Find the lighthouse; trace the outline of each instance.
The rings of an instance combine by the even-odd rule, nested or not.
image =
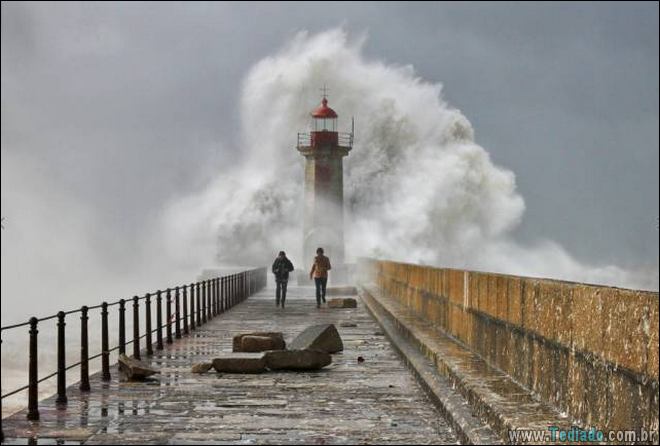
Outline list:
[[[311,112],[311,132],[298,134],[297,149],[305,158],[304,177],[303,244],[303,258],[307,269],[311,267],[318,247],[322,247],[334,266],[331,281],[336,283],[342,274],[345,259],[344,236],[343,175],[343,158],[351,152],[353,141],[353,124],[350,133],[338,132],[337,121],[339,115],[329,106],[325,86],[321,104]]]

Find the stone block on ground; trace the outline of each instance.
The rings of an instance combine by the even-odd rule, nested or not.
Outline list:
[[[120,374],[128,381],[141,381],[151,376],[160,372],[141,361],[127,356],[121,353],[118,360]]]
[[[271,339],[271,342],[267,350],[284,350],[286,346],[282,332],[255,332],[251,333],[245,333],[234,336],[233,341],[233,352],[251,352],[266,351],[264,350],[243,350],[243,337],[259,337],[261,338],[266,337]],[[262,344],[267,341],[253,339],[246,342],[247,348],[256,348],[257,342],[261,342]]]
[[[266,372],[266,362],[263,353],[231,353],[229,354],[215,358],[212,363],[213,367],[217,372],[226,373],[245,373],[249,374]]]
[[[284,350],[280,351],[270,351],[265,353],[266,366],[271,370],[318,370],[332,363],[332,359],[329,353],[316,350]]]
[[[241,343],[240,352],[260,352],[272,350],[282,350],[284,345],[283,342],[278,342],[279,340],[272,337],[260,336],[243,336],[241,339]]]
[[[328,308],[357,308],[357,303],[356,299],[352,298],[335,298],[329,300],[327,304]]]
[[[338,296],[357,295],[357,288],[353,286],[339,286],[335,287],[328,287],[325,295],[332,296]]]
[[[192,373],[205,373],[209,371],[213,366],[212,363],[198,363],[193,365],[191,369]]]
[[[336,327],[332,324],[324,324],[311,326],[306,329],[295,338],[289,345],[289,350],[316,350],[331,353],[335,353],[343,350],[343,344]]]

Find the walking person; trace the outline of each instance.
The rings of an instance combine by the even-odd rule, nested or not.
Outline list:
[[[272,266],[272,271],[275,276],[276,284],[276,307],[279,307],[281,301],[282,308],[284,308],[286,296],[289,273],[295,269],[292,263],[286,256],[285,251],[280,251]]]
[[[310,280],[314,278],[316,289],[316,294],[317,308],[320,308],[321,302],[325,303],[327,299],[325,299],[328,276],[328,272],[331,268],[330,259],[324,255],[324,250],[320,246],[316,251],[317,255],[314,260],[310,274]]]

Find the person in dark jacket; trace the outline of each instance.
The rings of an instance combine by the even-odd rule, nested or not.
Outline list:
[[[314,260],[310,274],[310,280],[313,278],[315,282],[316,292],[317,308],[320,308],[321,302],[325,303],[326,288],[328,279],[328,272],[331,268],[330,259],[324,255],[324,250],[320,246],[316,251],[317,255]]]
[[[276,284],[276,306],[280,306],[280,301],[283,309],[285,304],[286,295],[289,273],[295,269],[292,263],[286,256],[285,251],[280,251],[272,266],[272,271],[275,276]]]

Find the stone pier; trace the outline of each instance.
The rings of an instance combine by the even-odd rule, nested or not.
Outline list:
[[[285,310],[275,307],[273,290],[267,289],[243,302],[147,360],[162,372],[154,381],[141,383],[120,383],[116,367],[112,371],[113,382],[103,383],[98,375],[91,377],[91,393],[81,394],[75,385],[68,389],[69,403],[66,409],[57,410],[53,397],[40,402],[41,422],[29,422],[22,411],[4,420],[3,426],[7,442],[11,443],[52,444],[56,442],[71,444],[270,444],[448,444],[457,442],[457,436],[427,397],[363,304],[354,309],[316,309],[313,288],[290,287]],[[308,325],[334,323],[344,342],[344,351],[334,355],[331,366],[317,372],[272,372],[256,375],[222,374],[215,373],[193,374],[190,369],[194,363],[208,361],[221,352],[231,352],[234,334],[253,331],[282,331],[288,343]]]
[[[119,383],[116,366],[112,371],[113,381],[104,384],[98,374],[91,378],[91,393],[81,393],[75,385],[68,388],[69,406],[58,409],[54,397],[39,402],[40,422],[27,422],[25,410],[2,421],[7,443],[172,444],[533,444],[562,442],[550,434],[593,431],[604,435],[621,433],[638,437],[604,437],[612,443],[658,444],[658,294],[583,284],[363,259],[360,263],[357,286],[331,289],[327,299],[349,297],[356,300],[317,309],[313,287],[290,286],[286,309],[276,308],[273,289],[265,289],[150,357],[145,361],[162,372],[152,382]],[[332,356],[332,365],[315,372],[271,371],[250,375],[211,372],[194,375],[191,366],[231,352],[234,335],[251,332],[283,332],[287,345],[307,327],[319,324],[335,324],[345,350]]]

